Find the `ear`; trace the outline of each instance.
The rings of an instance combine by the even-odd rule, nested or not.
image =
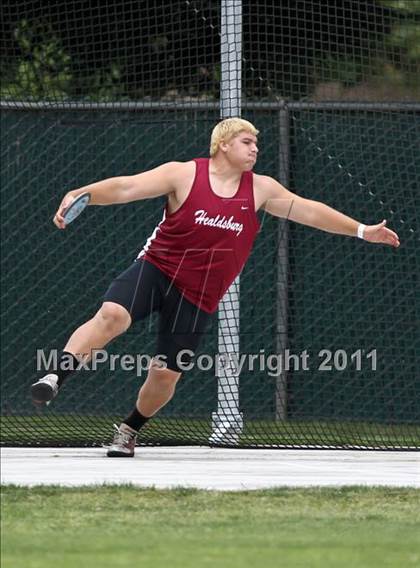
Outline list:
[[[224,152],[226,153],[228,149],[228,144],[224,141],[222,140],[219,144],[219,148]]]

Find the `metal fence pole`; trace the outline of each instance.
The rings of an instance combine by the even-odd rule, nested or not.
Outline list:
[[[276,347],[277,353],[284,356],[286,350],[288,345],[288,276],[289,272],[288,259],[288,221],[284,219],[278,219],[278,226],[277,280],[277,307],[276,330]],[[286,106],[279,110],[279,131],[280,135],[279,152],[279,180],[284,186],[288,187],[290,178],[290,120],[288,107]],[[287,420],[287,371],[281,369],[276,381],[275,404],[275,416],[277,420]]]
[[[240,116],[242,91],[241,77],[242,51],[242,0],[222,0],[221,5],[221,78],[220,101],[220,118]],[[222,366],[217,370],[218,386],[218,394],[217,411],[212,414],[212,433],[208,442],[214,445],[236,445],[243,428],[243,417],[239,410],[239,373],[233,364]],[[239,357],[240,347],[239,343],[240,323],[240,279],[237,277],[223,298],[219,306],[218,346],[219,354],[224,354],[227,360],[232,361],[232,356]]]

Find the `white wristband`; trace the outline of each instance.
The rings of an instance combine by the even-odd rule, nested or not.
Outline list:
[[[367,226],[361,223],[358,225],[357,232],[357,237],[361,239],[364,239],[364,232],[366,227]]]

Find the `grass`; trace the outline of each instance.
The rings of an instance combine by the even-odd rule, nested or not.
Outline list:
[[[92,567],[109,568],[140,566],[144,568],[227,568],[270,567],[335,568],[412,567],[420,565],[420,490],[411,489],[346,487],[339,489],[281,489],[232,493],[181,489],[173,490],[140,489],[128,486],[103,486],[94,488],[24,487],[3,486],[2,513],[3,568],[88,568]]]
[[[267,420],[247,420],[239,442],[242,447],[271,446],[306,447],[322,445],[336,447],[371,447],[387,449],[398,448],[420,448],[420,426],[412,424],[385,424],[361,422],[298,420],[281,421]],[[109,442],[113,432],[112,423],[120,421],[121,417],[103,416],[55,415],[47,411],[43,414],[34,416],[1,416],[1,445],[39,445],[43,446],[60,445],[83,446],[100,445],[104,442]],[[211,420],[202,420],[194,418],[159,418],[150,422],[139,436],[139,443],[206,445],[211,433]]]

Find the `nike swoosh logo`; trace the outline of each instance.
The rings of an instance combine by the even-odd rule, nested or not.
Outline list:
[[[250,208],[242,206],[241,205],[241,210],[247,210]]]

